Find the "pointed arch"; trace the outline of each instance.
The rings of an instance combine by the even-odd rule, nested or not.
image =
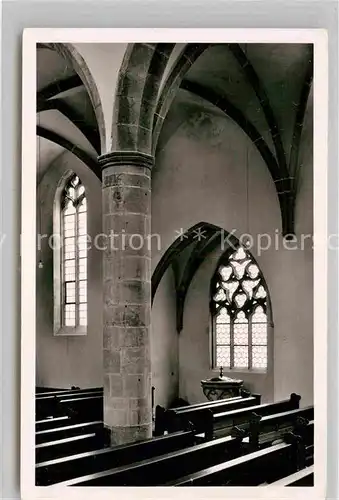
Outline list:
[[[213,368],[222,367],[228,370],[258,370],[266,372],[268,368],[270,353],[270,340],[268,336],[272,336],[273,323],[271,302],[267,285],[259,266],[249,250],[239,244],[236,249],[230,248],[225,251],[219,260],[211,280],[210,297],[212,364]]]
[[[87,333],[87,205],[86,190],[81,180],[75,172],[69,170],[61,178],[55,193],[53,221],[53,236],[56,240],[53,244],[53,262],[54,302],[54,335],[83,335]]]
[[[99,92],[94,79],[84,59],[72,43],[48,43],[46,44],[38,44],[38,46],[55,51],[62,56],[71,67],[73,67],[78,76],[81,80],[86,89],[92,104],[96,119],[100,136],[101,152],[105,151],[106,143],[106,134],[103,110]],[[77,79],[75,76],[73,80],[76,85]]]

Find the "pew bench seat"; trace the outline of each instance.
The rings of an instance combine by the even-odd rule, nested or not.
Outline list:
[[[297,465],[293,459],[292,444],[283,443],[242,456],[198,471],[192,474],[186,475],[173,481],[167,482],[164,486],[255,486],[270,481],[278,475],[282,475],[296,471]]]
[[[287,476],[269,484],[271,486],[283,487],[288,486],[314,486],[314,466],[312,465],[305,468],[288,476]]]

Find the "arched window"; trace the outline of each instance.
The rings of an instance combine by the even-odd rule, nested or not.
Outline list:
[[[76,174],[72,174],[66,182],[62,195],[60,208],[61,208],[60,220],[61,226],[61,238],[62,242],[61,249],[61,280],[62,284],[61,291],[61,323],[62,327],[74,328],[87,326],[87,207],[85,189],[79,178]]]
[[[212,358],[214,367],[224,367],[230,369],[241,369],[245,370],[258,369],[266,372],[268,361],[268,327],[270,323],[268,307],[268,291],[260,269],[249,252],[240,246],[237,250],[227,252],[220,261],[212,279],[211,288],[212,343]]]

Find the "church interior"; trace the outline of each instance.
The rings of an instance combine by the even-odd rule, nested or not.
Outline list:
[[[37,45],[36,72],[37,102],[37,205],[35,458],[35,477],[37,486],[312,486],[314,481],[313,330],[313,46],[305,44],[239,43],[210,44],[174,43],[52,43]]]

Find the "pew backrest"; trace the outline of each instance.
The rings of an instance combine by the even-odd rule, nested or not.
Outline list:
[[[36,463],[42,462],[48,460],[95,449],[100,447],[101,443],[98,442],[98,437],[96,433],[88,433],[76,436],[38,444],[35,446],[36,456]]]
[[[55,428],[59,426],[64,426],[70,423],[71,421],[70,417],[66,415],[58,417],[52,417],[39,420],[37,420],[35,425],[36,431],[37,432],[48,429]]]
[[[236,486],[242,484],[243,474],[247,475],[247,482],[251,481],[253,486],[264,481],[265,476],[268,472],[267,469],[271,470],[271,467],[264,467],[268,464],[275,464],[282,461],[287,470],[296,466],[296,464],[292,464],[290,458],[291,458],[292,444],[283,443],[258,451],[210,467],[185,476],[176,480],[166,483],[166,486],[179,486],[222,485],[231,484]]]
[[[211,423],[211,414],[223,413],[227,413],[234,410],[239,410],[245,408],[253,407],[258,405],[258,397],[252,397],[242,398],[242,397],[223,400],[217,403],[209,404],[196,407],[188,407],[181,409],[173,409],[166,411],[164,418],[165,428],[170,432],[187,427],[188,421],[196,428],[198,432],[204,430],[207,420]]]
[[[88,390],[90,389],[86,390],[71,390],[64,392],[46,393],[39,395],[36,396],[36,401],[42,402],[42,401],[54,399],[70,398],[83,397],[87,397],[93,395],[99,395],[103,394],[103,389],[94,389]]]
[[[58,486],[119,486],[123,485],[140,486],[152,486],[160,485],[174,477],[180,477],[181,471],[194,471],[198,463],[208,466],[219,462],[218,461],[227,459],[240,448],[241,442],[228,436],[223,438],[209,442],[204,443],[159,456],[155,460],[153,458],[136,462],[132,464],[107,470],[97,474],[91,474],[68,481],[58,483]]]
[[[262,417],[256,413],[252,414],[249,422],[246,426],[248,429],[250,439],[249,440],[251,446],[256,448],[260,444],[271,441],[273,434],[275,440],[280,432],[281,435],[292,428],[297,435],[304,433],[303,428],[307,428],[310,420],[313,420],[314,416],[314,406],[310,406],[305,408],[291,410],[270,415],[266,415]]]
[[[139,460],[144,460],[195,445],[195,435],[191,432],[179,432],[152,439],[101,449],[43,462],[36,465],[36,477],[37,485],[44,485],[67,480],[75,477],[78,475],[91,474],[122,465],[130,464],[138,457]]]
[[[277,402],[254,406],[247,408],[243,408],[236,410],[214,414],[212,419],[209,420],[206,426],[206,436],[208,439],[212,438],[216,430],[223,429],[247,423],[251,417],[253,412],[261,416],[279,413],[299,408],[300,397],[292,394],[290,399]]]
[[[92,432],[103,435],[103,431],[104,429],[102,421],[92,421],[70,425],[43,430],[36,432],[36,444],[47,442],[51,442],[51,441],[74,436],[81,434]]]
[[[68,415],[75,420],[87,421],[89,420],[98,419],[98,420],[103,418],[103,395],[96,395],[92,396],[77,398],[71,398],[62,399],[58,402],[58,406],[61,413]]]

